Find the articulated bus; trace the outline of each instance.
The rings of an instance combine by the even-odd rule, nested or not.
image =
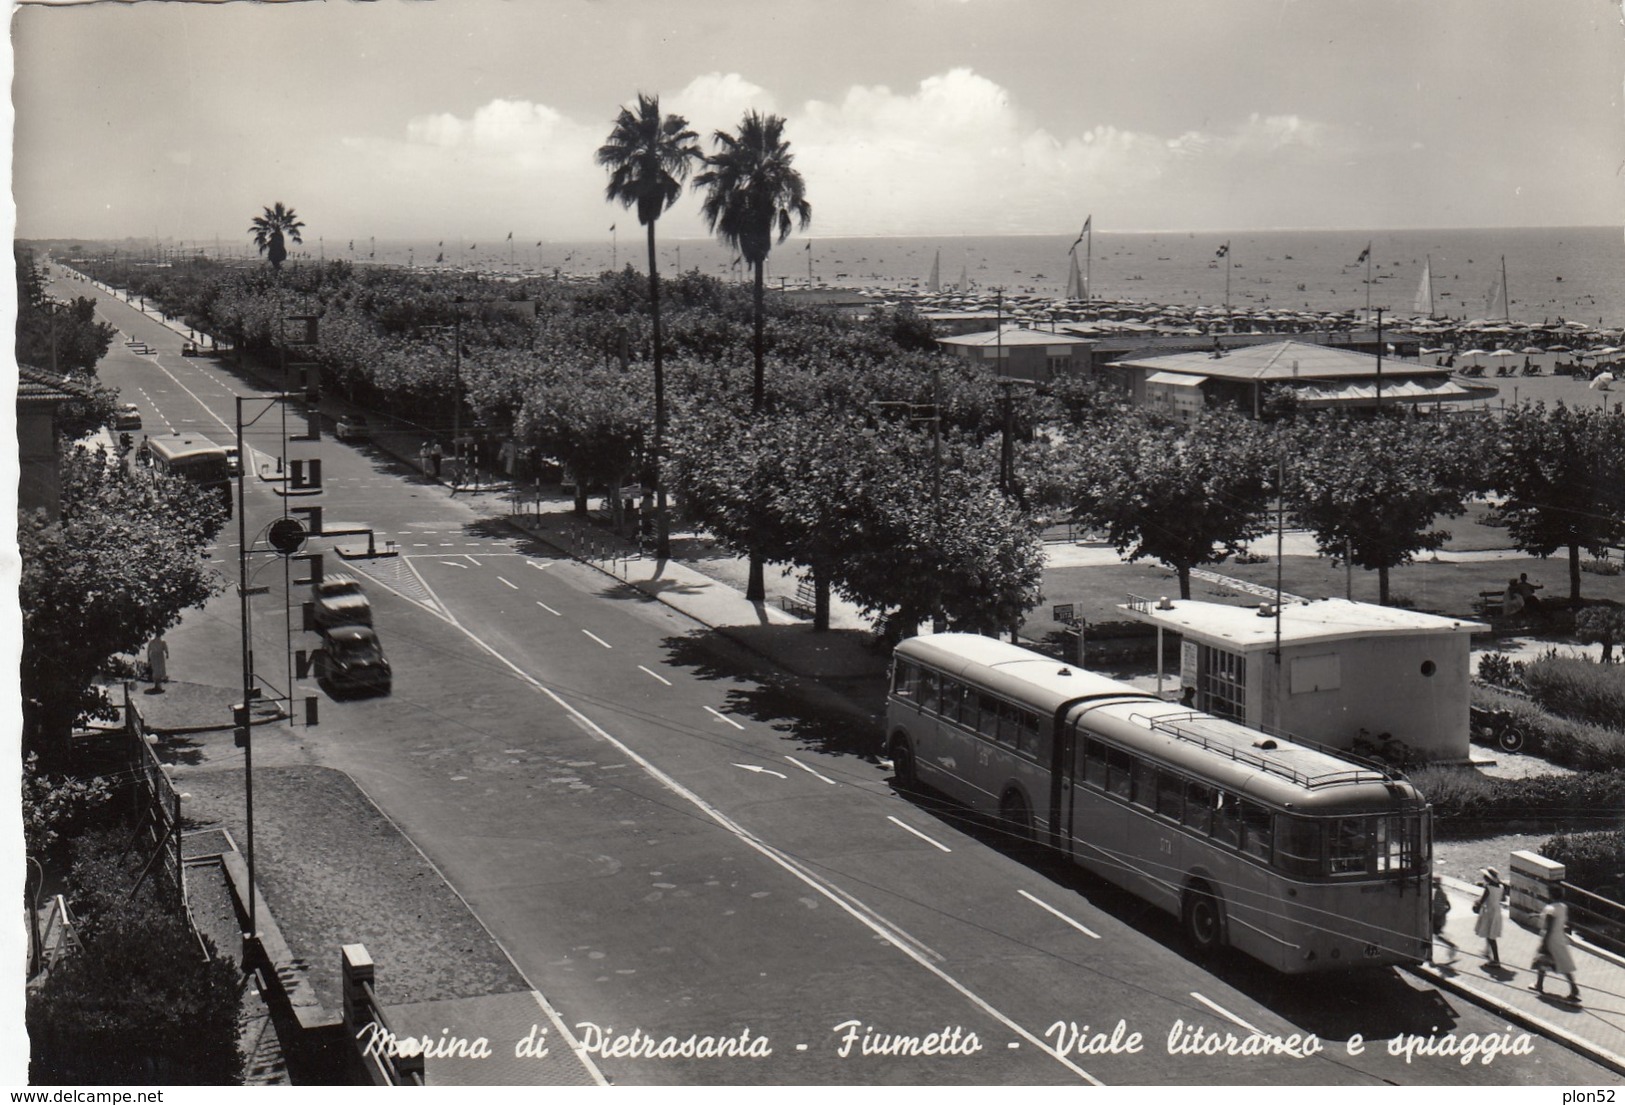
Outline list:
[[[1229,945],[1287,974],[1424,961],[1431,949],[1429,905],[1431,845],[1429,804],[1396,772],[1164,701],[1153,694],[992,638],[950,633],[904,640],[894,652],[887,715],[888,750],[900,785],[925,784],[982,813],[996,817],[1007,830],[1061,851],[1081,866],[1178,917],[1187,939],[1201,954]]]
[[[146,443],[154,469],[187,479],[200,486],[215,491],[224,505],[227,517],[231,517],[233,510],[233,490],[227,453],[223,447],[200,435],[162,435],[150,437]]]

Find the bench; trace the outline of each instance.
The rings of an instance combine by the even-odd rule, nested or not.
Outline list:
[[[781,607],[788,613],[805,618],[813,618],[816,612],[816,587],[811,579],[803,579],[798,582],[797,592],[793,599],[780,596]]]
[[[1505,592],[1500,590],[1480,592],[1478,598],[1473,602],[1476,612],[1485,617],[1497,617],[1503,615]]]

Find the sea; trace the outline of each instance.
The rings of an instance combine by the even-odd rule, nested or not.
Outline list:
[[[827,238],[798,234],[774,248],[766,268],[770,285],[788,288],[819,286],[905,294],[925,291],[936,268],[938,287],[985,295],[995,292],[1061,298],[1074,255],[1093,299],[1201,306],[1329,312],[1383,308],[1389,318],[1431,314],[1464,320],[1507,317],[1529,323],[1563,319],[1610,327],[1625,327],[1625,236],[1618,227],[1376,231],[1097,232],[1070,253],[1076,235]],[[504,275],[538,274],[582,278],[626,265],[643,272],[647,251],[641,232],[591,241],[524,241],[459,239],[306,241],[295,259],[341,258],[367,263]],[[657,246],[663,274],[694,270],[725,279],[748,279],[747,267],[715,239],[660,239]],[[1419,297],[1424,271],[1431,276],[1432,302]],[[1504,307],[1500,294],[1503,273],[1508,294]],[[1369,265],[1359,257],[1369,247]]]

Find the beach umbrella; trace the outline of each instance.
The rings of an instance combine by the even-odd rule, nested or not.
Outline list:
[[[1570,352],[1572,347],[1562,344],[1553,344],[1555,345],[1548,346],[1546,351],[1555,353],[1562,352]]]
[[[1610,390],[1609,386],[1615,378],[1613,373],[1605,371],[1599,374],[1591,380],[1588,386],[1592,389],[1597,390]]]
[[[1490,352],[1486,355],[1493,358],[1503,358],[1514,357],[1518,355],[1515,351],[1509,349],[1502,348]]]
[[[1520,351],[1526,355],[1539,355],[1548,351],[1537,346],[1526,346]]]
[[[1485,356],[1486,350],[1474,348],[1462,352],[1457,355],[1463,358]]]

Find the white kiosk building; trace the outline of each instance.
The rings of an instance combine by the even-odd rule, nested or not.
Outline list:
[[[1164,629],[1183,637],[1178,686],[1194,707],[1262,730],[1307,738],[1335,749],[1350,749],[1363,730],[1373,738],[1389,733],[1427,761],[1464,762],[1469,758],[1470,635],[1490,628],[1484,624],[1339,599],[1241,606],[1167,598],[1135,601],[1120,607],[1128,617],[1158,626],[1159,658]]]

